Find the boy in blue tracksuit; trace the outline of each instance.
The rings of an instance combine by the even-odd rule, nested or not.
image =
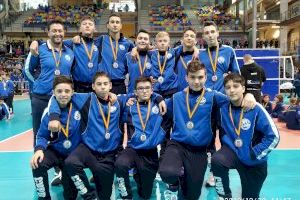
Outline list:
[[[9,110],[9,108],[4,101],[5,98],[2,96],[0,96],[0,121],[3,119],[9,119],[11,118]]]
[[[10,80],[7,72],[6,71],[2,71],[1,73],[1,77],[2,81],[0,83],[0,94],[3,93],[6,98],[4,100],[7,105],[9,108],[10,113],[13,113],[13,107],[14,89],[14,83]]]
[[[245,90],[245,80],[240,74],[230,74],[224,78],[224,85],[226,93],[231,100],[220,108],[222,133],[222,147],[212,157],[212,169],[216,182],[216,190],[219,196],[225,198],[233,198],[229,186],[229,169],[237,169],[241,178],[242,192],[242,199],[247,199],[249,198],[258,199],[261,188],[267,176],[267,164],[268,154],[279,144],[279,133],[272,119],[262,105],[258,104],[251,110],[246,112],[241,106],[241,102],[243,101],[243,94]]]
[[[198,61],[193,61],[188,64],[187,71],[187,79],[189,87],[186,91],[182,91],[174,94],[172,98],[166,101],[167,105],[167,114],[173,121],[172,133],[164,154],[160,163],[159,170],[160,175],[163,181],[169,184],[169,189],[164,192],[165,198],[173,199],[177,199],[178,189],[181,188],[184,199],[195,200],[199,198],[207,165],[207,157],[206,150],[212,139],[211,123],[215,118],[216,109],[229,101],[226,96],[219,92],[204,88],[204,86],[206,79],[206,70],[204,65]]]
[[[137,183],[138,193],[139,197],[143,199],[150,199],[152,191],[154,178],[155,179],[158,168],[158,160],[157,145],[161,143],[165,136],[165,127],[161,126],[163,119],[159,112],[158,103],[153,93],[151,79],[148,77],[140,77],[136,80],[135,93],[137,98],[135,103],[131,106],[126,108],[124,114],[124,119],[128,127],[127,131],[128,133],[128,147],[122,151],[118,157],[115,164],[118,184],[118,188],[120,192],[120,197],[123,199],[132,199],[132,193],[130,184],[128,171],[133,168],[137,169],[134,177]]]
[[[46,108],[41,121],[41,125],[37,133],[36,142],[34,149],[34,154],[31,160],[31,164],[34,182],[37,191],[38,199],[51,199],[49,191],[48,176],[47,170],[55,166],[59,166],[62,170],[62,182],[64,189],[64,198],[69,200],[76,199],[77,193],[75,186],[66,172],[64,166],[64,161],[68,156],[79,144],[81,140],[80,120],[81,116],[77,109],[70,102],[73,92],[73,84],[71,80],[64,76],[58,76],[54,79],[53,86],[53,92],[58,102],[61,112],[59,119],[62,125],[61,131],[57,132],[52,132],[48,130],[49,116]]]
[[[282,114],[283,111],[285,110],[283,102],[283,95],[279,94],[277,94],[274,99],[275,105],[274,109],[272,109],[271,117],[272,116],[274,118],[278,118],[279,115]]]
[[[196,31],[192,28],[188,28],[184,30],[182,40],[182,51],[175,61],[175,72],[177,73],[178,77],[178,91],[181,91],[187,87],[188,87],[188,84],[186,80],[186,71],[188,63],[192,61],[194,52],[194,48],[196,44]]]
[[[131,51],[134,46],[132,42],[123,36],[120,32],[122,28],[122,24],[120,16],[116,14],[111,14],[108,19],[107,26],[109,33],[108,35],[103,35],[96,39],[99,41],[99,71],[102,71],[108,74],[112,81],[112,93],[119,94],[126,94],[125,77],[127,73],[126,69],[124,64],[126,59],[126,53]]]
[[[43,111],[47,106],[49,100],[52,94],[52,84],[55,76],[61,75],[70,76],[71,74],[71,68],[73,64],[74,56],[73,51],[62,44],[65,30],[62,21],[51,21],[48,25],[48,32],[49,40],[45,43],[40,46],[39,51],[39,55],[33,56],[30,52],[26,60],[25,69],[25,73],[27,77],[33,84],[33,90],[31,96],[32,113],[33,123],[34,143],[35,145],[35,137],[39,128],[42,115]],[[35,75],[37,69],[39,69],[40,73],[38,77],[35,80],[36,73]]]
[[[126,71],[128,71],[129,78],[128,83],[128,92],[126,93],[130,94],[134,92],[135,88],[135,82],[140,76],[149,77],[151,76],[151,71],[152,65],[150,56],[148,54],[148,50],[150,42],[150,37],[149,33],[145,30],[141,29],[138,33],[136,41],[137,48],[137,54],[136,59],[132,57],[131,52],[128,52],[126,55],[125,65]]]

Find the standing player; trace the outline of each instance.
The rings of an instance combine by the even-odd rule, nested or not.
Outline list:
[[[226,199],[231,199],[232,197],[231,191],[229,187],[229,169],[237,169],[241,179],[242,191],[242,199],[259,199],[259,194],[263,184],[267,176],[267,159],[269,153],[276,147],[279,142],[279,133],[272,119],[261,104],[256,104],[255,108],[247,112],[241,107],[245,90],[245,80],[240,74],[231,74],[225,77],[224,82],[225,90],[230,99],[228,103],[223,105],[220,109],[221,117],[221,126],[224,134],[222,137],[223,144],[220,150],[213,154],[212,159],[212,169],[216,182],[216,190],[219,196]]]
[[[11,119],[11,117],[8,106],[6,104],[4,101],[5,98],[4,97],[0,95],[0,121],[4,119],[8,119],[7,120]]]
[[[158,162],[157,145],[161,143],[165,136],[165,131],[161,125],[163,118],[159,113],[159,109],[157,99],[153,94],[152,83],[150,77],[140,77],[136,80],[135,93],[137,98],[135,103],[131,106],[126,108],[124,120],[127,122],[128,128],[128,137],[129,139],[127,148],[123,150],[117,159],[115,164],[116,168],[116,173],[121,199],[132,199],[132,193],[130,184],[128,171],[133,168],[137,169],[134,177],[137,183],[138,193],[139,197],[143,199],[149,199],[151,196],[153,186],[153,182],[158,169]]]
[[[7,105],[9,108],[10,114],[13,114],[13,107],[14,89],[14,84],[9,78],[9,76],[7,72],[6,71],[2,71],[1,73],[1,77],[2,81],[0,82],[1,86],[0,86],[5,92],[5,94],[6,98],[4,100]]]
[[[208,46],[206,50],[200,53],[200,60],[205,66],[207,70],[207,79],[205,87],[224,93],[223,81],[225,76],[229,73],[233,72],[236,73],[240,73],[238,64],[234,50],[230,46],[219,44],[218,40],[219,32],[215,23],[211,21],[204,22],[203,32],[202,36]],[[215,152],[215,141],[217,125],[215,120],[212,124],[212,127],[214,136],[212,142],[208,148],[209,154],[209,161],[212,155],[211,154]],[[209,173],[209,177],[206,186],[215,186],[213,175]]]
[[[38,196],[38,199],[51,199],[49,191],[48,176],[47,170],[55,166],[59,166],[63,169],[62,176],[62,184],[64,188],[64,193],[63,191],[64,198],[69,200],[76,199],[77,193],[75,186],[64,169],[64,161],[73,150],[77,147],[81,140],[80,119],[81,117],[79,112],[74,107],[70,101],[73,94],[73,84],[71,80],[64,76],[58,76],[54,79],[53,86],[53,93],[57,100],[59,106],[61,110],[60,121],[63,126],[60,132],[50,132],[48,129],[49,115],[48,117],[47,109],[45,110],[41,121],[41,125],[38,131],[36,139],[36,144],[34,148],[34,154],[31,160],[32,173]]]
[[[33,82],[33,88],[31,101],[32,111],[33,124],[34,142],[34,146],[36,139],[36,135],[40,125],[42,114],[47,105],[52,93],[52,84],[55,76],[62,75],[70,76],[71,68],[73,63],[74,57],[73,51],[62,44],[65,32],[64,26],[62,22],[57,20],[51,21],[48,25],[48,33],[49,39],[47,42],[40,46],[39,55],[34,56],[30,53],[27,58],[25,66],[25,73],[28,78]],[[32,78],[35,76],[35,70],[40,67],[40,73],[36,79]]]
[[[151,59],[149,55],[148,57],[148,50],[150,42],[150,37],[149,33],[145,30],[141,29],[138,33],[136,40],[136,46],[137,44],[136,51],[137,49],[136,58],[135,60],[131,55],[131,52],[128,52],[126,55],[125,65],[127,69],[129,77],[128,88],[128,94],[133,93],[135,89],[135,82],[140,76],[149,77],[151,74],[151,67],[152,69]]]

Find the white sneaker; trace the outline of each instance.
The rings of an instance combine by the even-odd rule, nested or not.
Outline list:
[[[215,185],[215,180],[213,175],[212,172],[210,172],[208,178],[206,182],[206,187],[214,187]]]
[[[158,181],[162,181],[161,177],[160,176],[158,172],[156,175],[156,176],[155,180]]]
[[[51,182],[51,186],[57,186],[61,184],[61,181],[62,173],[60,170],[57,174],[55,171],[54,176],[54,177]]]
[[[170,191],[171,190],[165,190],[164,193],[164,199],[167,200],[177,200],[178,198],[178,191],[174,192]]]

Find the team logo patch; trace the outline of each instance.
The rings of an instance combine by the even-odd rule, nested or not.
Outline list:
[[[206,99],[207,98],[203,97],[200,103],[200,105],[202,105],[206,103]],[[198,100],[200,97],[200,95],[197,99],[197,102]]]
[[[251,123],[249,119],[245,118],[243,118],[241,128],[243,130],[247,130],[251,127]]]
[[[65,59],[68,61],[72,60],[70,59],[72,58],[68,55],[65,55]]]
[[[221,57],[218,57],[218,62],[221,64],[225,62],[225,58],[223,56],[219,56]]]
[[[169,60],[172,56],[172,54],[170,53],[169,54],[168,52],[167,57]]]
[[[120,51],[121,50],[125,50],[125,46],[121,44],[119,46]]]
[[[81,119],[81,115],[79,111],[75,111],[74,115],[74,119],[78,121]]]
[[[151,69],[151,65],[152,67],[151,63],[147,62],[146,65],[146,69]]]
[[[94,50],[95,52],[99,50],[98,49],[95,45],[94,47]]]
[[[157,114],[159,113],[159,109],[156,105],[152,107],[152,113]]]
[[[113,113],[117,110],[116,106],[111,106],[110,108],[110,112]]]

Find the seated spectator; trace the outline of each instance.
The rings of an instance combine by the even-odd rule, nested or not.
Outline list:
[[[274,118],[278,118],[278,115],[284,110],[283,101],[283,96],[280,94],[279,94],[274,98],[275,104],[275,106],[273,110],[272,111],[271,116]]]
[[[11,115],[13,112],[13,106],[14,90],[14,85],[12,81],[11,81],[9,76],[8,75],[7,71],[2,71],[1,74],[1,81],[3,89],[4,96],[6,97],[5,99],[5,103],[8,105]]]
[[[262,100],[262,104],[269,114],[273,113],[272,112],[272,105],[270,101],[270,96],[268,94],[264,94]]]
[[[286,120],[286,116],[287,112],[292,111],[290,110],[294,110],[294,112],[297,106],[297,99],[295,97],[291,97],[293,98],[290,98],[289,102],[290,104],[288,108],[280,113],[279,113],[278,117],[278,121],[283,122],[287,122]]]
[[[291,109],[287,112],[286,113],[285,120],[286,118],[286,126],[288,129],[295,130],[300,130],[300,98],[298,98],[297,103],[297,105],[292,109]]]
[[[2,96],[0,96],[0,122],[2,119],[6,119],[9,120],[11,118],[10,115],[9,109],[7,105],[4,103],[4,99],[6,99]]]

